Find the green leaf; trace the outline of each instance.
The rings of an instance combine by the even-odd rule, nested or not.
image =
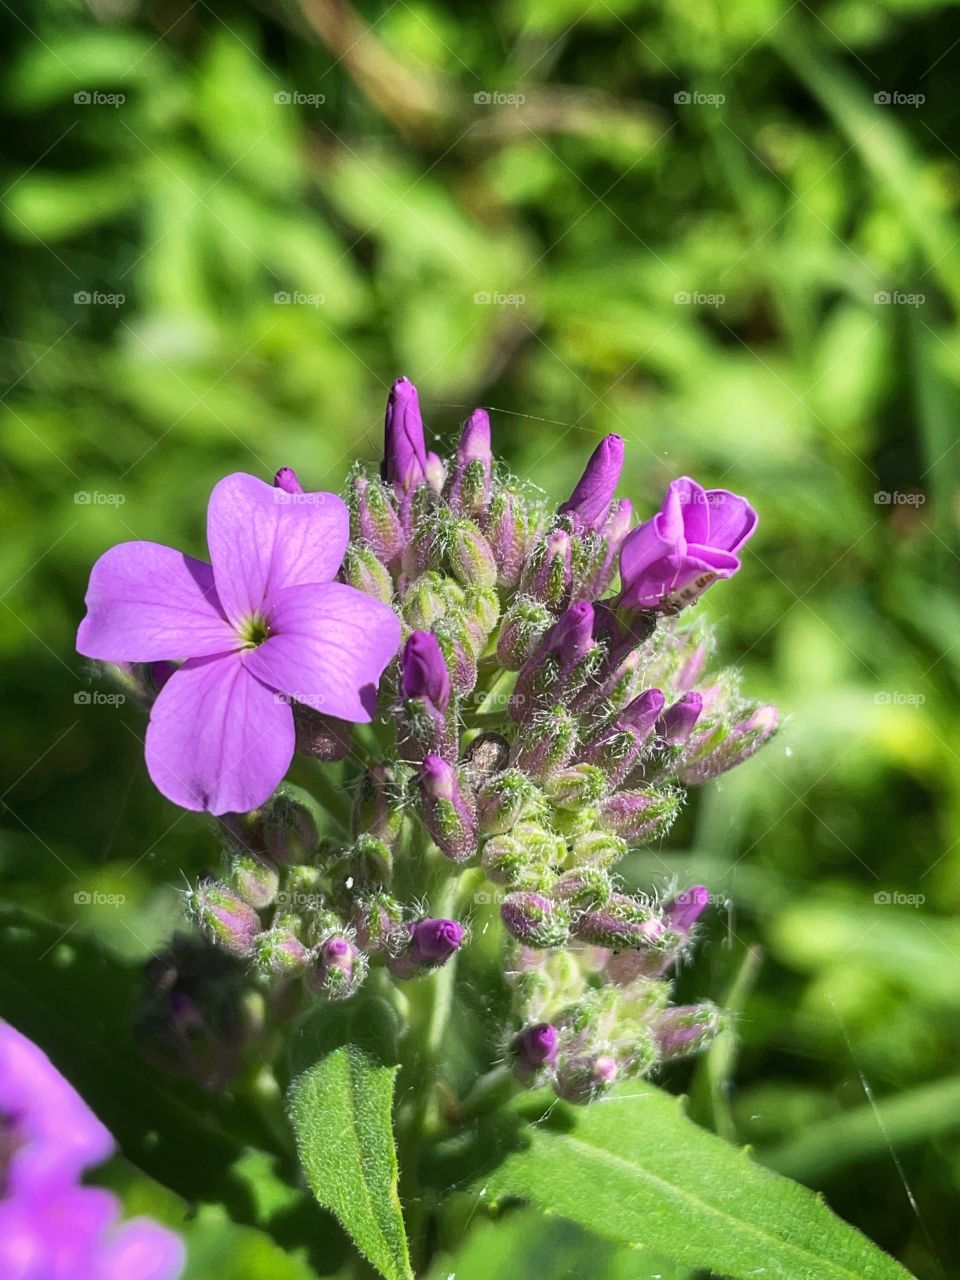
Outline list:
[[[573,1113],[569,1108],[557,1108],[532,1129],[528,1148],[509,1156],[482,1188],[494,1200],[517,1196],[554,1211],[605,1237],[631,1244],[641,1244],[680,1263],[707,1269],[735,1280],[763,1274],[766,1280],[902,1280],[910,1274],[829,1210],[824,1202],[806,1189],[754,1164],[748,1154],[699,1129],[682,1114],[679,1101],[649,1085],[633,1083],[608,1099]]]
[[[391,1057],[382,1029],[391,1027],[392,1012],[382,1001],[366,1001],[360,1006],[351,1001],[346,1010],[323,1010],[302,1028],[294,1051],[294,1065],[312,1057],[312,1063],[295,1078],[288,1094],[288,1107],[304,1172],[319,1204],[333,1212],[362,1253],[389,1280],[413,1280],[398,1192],[398,1166],[392,1128],[392,1108],[397,1067],[386,1060]],[[338,1036],[350,1037],[348,1042],[336,1044]]]

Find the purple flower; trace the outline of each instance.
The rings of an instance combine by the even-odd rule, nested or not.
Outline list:
[[[657,732],[668,746],[680,746],[687,742],[702,712],[703,699],[700,693],[693,691],[684,694],[680,699],[664,712],[657,722]]]
[[[406,947],[400,954],[388,957],[387,963],[391,973],[398,978],[405,979],[420,976],[444,965],[464,942],[464,927],[457,921],[439,918],[426,918],[406,926],[407,936]]]
[[[403,493],[428,481],[428,462],[422,421],[416,388],[407,378],[401,377],[394,382],[389,393],[385,418],[384,478]]]
[[[348,512],[339,497],[325,493],[293,494],[238,472],[217,483],[208,506],[207,533],[212,566],[156,542],[121,543],[101,556],[92,571],[76,648],[87,657],[111,661],[186,659],[161,690],[152,708],[146,739],[147,767],[158,790],[181,807],[217,813],[251,811],[266,800],[283,777],[294,753],[295,731],[291,699],[348,722],[371,720],[379,678],[398,647],[401,627],[391,608],[334,579],[348,540]]]
[[[612,434],[604,438],[591,456],[580,479],[567,502],[559,506],[559,514],[571,514],[581,530],[598,530],[606,520],[623,465],[624,443],[620,435]]]
[[[729,578],[741,567],[736,553],[754,533],[758,517],[746,499],[724,490],[704,490],[690,478],[682,477],[669,485],[659,513],[628,535],[621,548],[620,569],[622,588],[620,603],[630,609],[674,608],[692,601],[717,578]]]
[[[542,1069],[553,1065],[556,1060],[559,1041],[559,1035],[556,1027],[549,1023],[538,1023],[524,1029],[515,1039],[512,1046],[515,1060],[515,1067],[522,1080],[532,1076]]]
[[[114,1150],[113,1138],[38,1047],[5,1022],[0,1022],[0,1272],[8,1280],[176,1280],[184,1266],[184,1247],[178,1236],[145,1217],[117,1225],[120,1205],[108,1191],[75,1184],[83,1170],[106,1159]]]
[[[415,631],[410,634],[404,649],[402,660],[402,687],[405,698],[421,698],[428,702],[442,715],[446,712],[452,693],[449,671],[436,637],[431,632]]]

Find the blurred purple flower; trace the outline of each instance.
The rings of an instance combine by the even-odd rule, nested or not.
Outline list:
[[[77,650],[88,657],[112,661],[151,662],[164,659],[187,659],[165,684],[154,703],[146,736],[146,765],[158,790],[184,808],[220,814],[254,809],[269,797],[289,767],[296,743],[291,699],[346,721],[365,722],[372,718],[377,682],[399,645],[400,625],[391,608],[334,579],[350,536],[347,509],[337,496],[325,493],[292,493],[238,472],[216,484],[208,506],[207,533],[212,566],[152,541],[123,543],[107,551],[93,567],[86,599],[88,612],[78,631]]]

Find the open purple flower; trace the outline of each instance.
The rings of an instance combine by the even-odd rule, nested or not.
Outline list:
[[[619,603],[630,609],[676,608],[693,600],[718,578],[730,578],[741,566],[736,553],[754,533],[758,516],[746,499],[725,490],[705,490],[689,477],[682,477],[669,484],[659,513],[629,534],[621,547],[620,566],[622,589]]]
[[[368,722],[372,717],[379,678],[399,645],[401,627],[391,608],[351,587],[334,581],[350,535],[348,512],[340,498],[328,493],[291,493],[239,472],[216,484],[208,506],[207,529],[211,565],[154,542],[129,542],[110,549],[94,565],[86,598],[87,612],[78,632],[77,649],[87,657],[110,661],[146,662],[182,658],[184,664],[169,678],[154,703],[146,736],[146,761],[152,780],[166,797],[185,808],[219,813],[248,811],[263,803],[282,779],[294,754],[295,734],[292,700],[344,721]]]
[[[114,1139],[37,1046],[7,1023],[0,1021],[0,1275],[18,1280],[174,1280],[182,1270],[185,1252],[179,1236],[145,1217],[118,1224],[119,1202],[110,1192],[76,1183],[85,1169],[106,1159],[114,1151]]]

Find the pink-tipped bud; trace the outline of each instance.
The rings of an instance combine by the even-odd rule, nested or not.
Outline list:
[[[427,458],[422,420],[416,387],[407,379],[402,377],[395,381],[389,393],[385,417],[384,478],[400,492],[404,493],[427,482]]]
[[[570,498],[559,509],[559,514],[570,514],[581,531],[590,530],[599,530],[606,520],[623,465],[624,443],[620,435],[612,434],[604,438],[592,454]]]
[[[491,449],[490,421],[486,410],[477,407],[472,413],[465,424],[459,441],[449,493],[449,500],[451,508],[460,514],[475,517],[483,514],[486,510],[490,496],[493,459]]]
[[[289,467],[282,467],[276,472],[273,483],[275,487],[290,495],[303,493],[296,471]]]
[[[658,734],[668,746],[676,747],[684,745],[688,740],[702,712],[703,700],[699,692],[687,692],[664,713],[657,721],[656,729]]]
[[[397,955],[388,957],[388,967],[394,976],[402,979],[420,976],[444,965],[462,945],[465,937],[463,926],[454,920],[426,918],[407,926],[407,938],[404,950]]]
[[[421,810],[424,822],[434,841],[445,855],[457,862],[467,860],[477,849],[477,819],[475,806],[472,798],[462,784],[455,768],[441,757],[431,754],[423,760],[420,776]]]

